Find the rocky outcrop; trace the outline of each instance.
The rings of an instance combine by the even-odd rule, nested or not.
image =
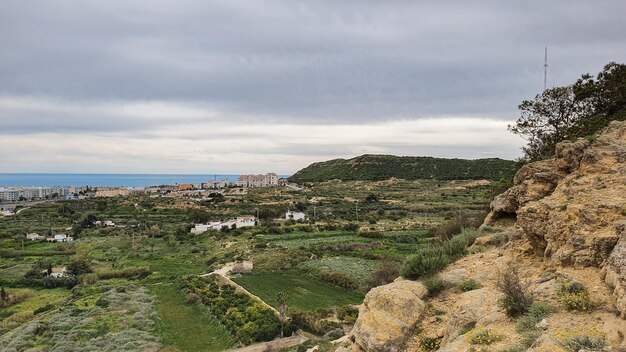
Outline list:
[[[499,218],[512,215],[517,219],[516,225],[530,244],[534,253],[562,266],[593,267],[603,268],[606,282],[613,287],[621,314],[626,317],[626,241],[624,231],[626,224],[626,122],[615,121],[592,143],[581,139],[575,142],[562,142],[557,145],[555,158],[525,165],[516,174],[513,187],[495,198],[491,205],[492,211],[487,219],[486,224],[496,224]]]
[[[374,288],[366,296],[364,301],[359,310],[359,316],[351,333],[351,339],[362,349],[366,351],[403,351],[404,344],[411,335],[411,331],[420,320],[425,309],[425,304],[422,300],[428,293],[427,289],[419,282],[404,280],[399,280],[390,284]]]

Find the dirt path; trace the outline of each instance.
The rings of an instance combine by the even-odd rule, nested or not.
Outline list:
[[[290,347],[298,345],[308,340],[307,338],[299,335],[289,337],[275,340],[267,342],[259,343],[240,348],[237,348],[226,351],[228,352],[257,352],[274,351],[278,351]]]
[[[278,315],[279,313],[276,309],[266,302],[259,297],[253,294],[237,283],[230,279],[227,275],[230,270],[234,267],[235,263],[228,263],[221,268],[213,271],[213,272],[201,275],[199,275],[203,277],[213,275],[217,275],[222,284],[227,284],[234,287],[236,291],[241,292],[247,295],[254,300],[268,308]]]

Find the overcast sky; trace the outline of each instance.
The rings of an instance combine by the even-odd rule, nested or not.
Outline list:
[[[439,1],[196,1],[64,1],[3,0],[0,8],[0,172],[240,173],[273,171],[288,175],[312,162],[367,153],[472,158],[517,158],[524,141],[506,131],[506,126],[517,118],[517,104],[542,91],[544,46],[549,46],[549,86],[573,83],[582,73],[598,73],[608,61],[626,62],[626,1]]]

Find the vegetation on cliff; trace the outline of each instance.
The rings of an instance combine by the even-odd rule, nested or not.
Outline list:
[[[288,179],[291,181],[300,183],[305,182],[314,182],[338,179],[345,181],[352,180],[383,180],[394,178],[411,180],[422,179],[450,180],[471,179],[487,179],[491,180],[510,179],[515,172],[515,162],[494,158],[470,160],[427,157],[398,156],[388,155],[373,155],[367,154],[349,159],[337,159],[314,163],[299,171]]]
[[[563,140],[573,140],[583,137],[591,137],[614,120],[622,121],[626,119],[626,65],[611,62],[595,77],[589,74],[585,74],[572,85],[547,89],[532,100],[523,101],[519,106],[521,115],[514,125],[509,126],[510,131],[527,139],[528,143],[523,149],[524,154],[523,161],[534,161],[546,159],[554,156],[556,144]]]

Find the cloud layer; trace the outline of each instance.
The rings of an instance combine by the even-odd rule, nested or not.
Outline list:
[[[508,133],[505,126],[516,118],[516,104],[542,90],[543,46],[550,46],[550,85],[570,84],[582,73],[599,71],[608,61],[622,61],[626,54],[625,2],[619,0],[599,2],[567,1],[508,3],[493,1],[422,2],[410,1],[208,1],[80,1],[28,2],[7,0],[0,15],[0,149],[20,151],[0,154],[0,172],[223,172],[274,171],[290,173],[312,161],[357,155],[365,152],[474,158],[492,156],[515,158],[523,141]]]

